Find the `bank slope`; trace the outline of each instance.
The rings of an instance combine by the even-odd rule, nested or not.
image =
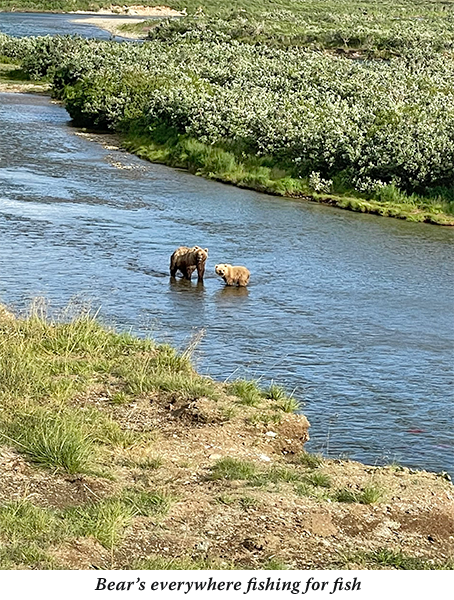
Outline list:
[[[3,307],[0,313],[0,568],[132,569],[329,568],[452,568],[453,486],[445,477],[397,466],[371,467],[348,461],[324,459],[304,452],[309,425],[304,416],[293,413],[298,403],[277,385],[261,390],[254,382],[241,380],[222,385],[198,374],[191,365],[189,351],[180,355],[170,347],[112,331],[86,315],[66,323],[51,323],[35,312],[27,319],[17,319]]]

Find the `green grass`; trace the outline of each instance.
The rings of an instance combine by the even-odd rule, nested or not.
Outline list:
[[[73,536],[92,536],[100,542],[106,548],[111,549],[119,544],[123,538],[125,531],[132,523],[136,516],[164,515],[169,509],[173,499],[159,492],[148,492],[131,489],[123,492],[120,496],[110,498],[82,506],[67,509],[62,512],[68,532]]]
[[[103,326],[89,315],[80,316],[66,323],[52,323],[34,312],[29,318],[2,323],[0,341],[0,439],[26,455],[30,461],[53,470],[57,469],[69,473],[89,473],[95,469],[100,451],[106,448],[129,448],[141,442],[143,436],[122,426],[100,407],[88,406],[82,409],[72,405],[74,399],[90,392],[95,387],[109,390],[101,395],[107,405],[121,405],[135,396],[151,393],[164,392],[190,399],[202,397],[217,398],[219,386],[209,378],[199,376],[194,370],[188,357],[179,354],[167,345],[156,345],[152,340],[135,338],[127,334],[119,334]]]
[[[33,568],[39,570],[54,570],[59,568],[57,561],[47,552],[43,550],[33,542],[11,544],[0,548],[0,570],[23,569]]]
[[[454,570],[454,563],[452,560],[438,561],[434,561],[419,557],[411,557],[399,551],[392,550],[387,548],[380,548],[370,552],[364,552],[358,553],[348,558],[349,562],[353,562],[368,566],[374,566],[388,568],[393,568],[399,570]]]
[[[72,509],[68,509],[64,514],[66,523],[70,531],[73,536],[92,536],[102,544],[106,548],[111,549],[115,546],[122,540],[125,530],[132,522],[135,513],[133,507],[124,503],[121,499],[117,498],[111,499]]]
[[[289,570],[290,568],[287,564],[277,558],[274,557],[269,559],[261,565],[261,569],[266,570]]]
[[[254,406],[256,407],[260,405],[262,398],[261,392],[255,381],[251,380],[239,379],[229,384],[227,389],[229,393],[239,398],[239,404],[243,404],[249,406]]]
[[[270,483],[277,484],[281,482],[286,483],[293,483],[301,480],[301,474],[294,470],[286,467],[272,466],[269,469],[263,470],[254,477],[250,479],[251,485],[264,486]]]
[[[81,536],[86,537],[92,536],[108,549],[112,549],[122,541],[125,532],[136,516],[153,517],[166,515],[174,498],[158,491],[146,491],[134,489],[126,489],[119,495],[83,505],[64,509],[49,509],[36,506],[27,499],[0,504],[0,538],[6,542],[0,550],[0,567],[9,569],[13,565],[22,564],[40,566],[51,568],[56,564],[49,554],[50,548],[60,542]]]
[[[328,488],[332,486],[330,477],[326,474],[319,472],[314,472],[304,477],[304,481],[315,487],[321,487]]]
[[[257,467],[251,461],[241,460],[227,457],[217,461],[213,467],[209,476],[209,479],[214,480],[245,480],[249,479],[255,475],[257,471]]]
[[[54,414],[47,411],[38,410],[29,415],[20,415],[6,428],[8,435],[0,431],[0,440],[3,436],[3,441],[10,442],[21,452],[25,453],[28,458],[33,462],[53,470],[59,469],[71,474],[78,473],[90,472],[94,465],[94,447],[91,437],[83,423],[81,417],[72,413],[68,414]]]
[[[307,467],[311,469],[315,469],[319,467],[323,464],[323,456],[316,454],[312,454],[308,452],[304,451],[293,458],[292,462],[296,463],[295,464]]]
[[[343,488],[338,490],[332,495],[332,499],[338,502],[368,504],[373,504],[380,501],[383,498],[384,494],[383,490],[375,484],[371,484],[358,491],[347,488]]]
[[[260,503],[257,498],[256,498],[249,496],[243,496],[239,498],[238,502],[240,506],[243,510],[246,510],[258,507]]]
[[[291,484],[296,494],[302,496],[313,496],[321,499],[328,497],[325,492],[321,492],[318,488],[330,488],[331,480],[325,473],[313,472],[308,475],[286,466],[273,465],[266,468],[260,467],[249,461],[226,457],[216,462],[207,479],[214,480],[245,481],[251,486],[265,488],[271,484],[274,490],[279,489],[279,484]],[[236,498],[228,494],[223,494],[217,497],[218,502],[228,505],[236,503]]]
[[[172,558],[167,558],[162,556],[154,555],[142,560],[133,562],[130,568],[136,570],[229,570],[237,568],[232,564],[227,564],[211,559],[199,559],[188,556],[183,556]]]
[[[15,545],[19,545],[25,542],[33,542],[39,547],[45,543],[56,541],[62,537],[60,523],[55,513],[48,509],[38,507],[34,505],[27,499],[9,502],[0,506],[0,535],[8,540],[9,544]]]
[[[131,132],[125,135],[123,142],[125,148],[143,159],[185,169],[192,173],[222,182],[271,194],[292,198],[310,200],[352,211],[402,219],[414,222],[424,222],[441,225],[454,225],[453,203],[439,198],[430,198],[414,194],[410,195],[391,186],[387,186],[378,192],[375,198],[367,198],[353,190],[334,189],[330,194],[314,192],[310,187],[308,178],[296,178],[278,164],[273,167],[265,166],[269,159],[257,157],[240,150],[238,155],[232,150],[227,151],[189,138],[185,135],[171,135],[164,139],[151,130],[147,135]],[[289,410],[295,410],[300,406],[295,403]]]

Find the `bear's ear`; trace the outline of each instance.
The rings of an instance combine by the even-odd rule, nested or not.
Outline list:
[[[208,255],[208,248],[205,248],[204,250]]]

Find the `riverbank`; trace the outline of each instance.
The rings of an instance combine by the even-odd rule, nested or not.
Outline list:
[[[11,93],[29,93],[50,95],[51,91],[51,85],[46,82],[26,80],[26,73],[16,64],[5,64],[0,61],[0,92]]]
[[[191,569],[241,568],[264,569],[390,568],[401,569],[453,568],[454,488],[445,477],[392,465],[387,467],[366,466],[352,461],[327,459],[304,452],[309,425],[304,416],[292,413],[297,403],[276,385],[262,391],[256,384],[242,380],[221,384],[197,374],[190,363],[191,348],[179,356],[172,348],[111,331],[86,315],[61,324],[45,321],[38,306],[28,318],[18,319],[2,307],[0,314],[1,355],[0,470],[0,568],[52,568],[83,569],[98,568]]]
[[[185,169],[194,174],[232,185],[278,196],[321,203],[342,209],[417,222],[454,227],[454,216],[445,213],[445,207],[441,201],[432,201],[414,196],[410,197],[395,188],[391,188],[387,198],[383,201],[355,196],[351,193],[341,195],[313,192],[310,179],[295,178],[284,168],[266,166],[266,161],[262,161],[255,156],[242,152],[241,156],[222,147],[205,144],[184,134],[180,135],[171,132],[166,141],[162,143],[162,130],[155,135],[151,132],[146,135],[138,135],[134,132],[121,136],[122,145],[129,151],[146,160]]]
[[[441,16],[419,23],[411,36],[399,25],[401,16],[391,19],[384,9],[374,34],[340,49],[326,23],[314,38],[282,35],[268,27],[271,22],[287,31],[286,18],[280,13],[260,24],[261,13],[223,12],[207,15],[202,11],[187,18],[165,20],[149,31],[148,43],[131,45],[58,38],[51,42],[42,39],[14,40],[1,37],[2,54],[21,59],[30,78],[52,80],[53,94],[63,101],[76,125],[93,129],[115,131],[123,134],[128,148],[146,159],[186,168],[197,174],[242,187],[293,198],[309,199],[346,209],[415,221],[453,225],[451,89],[442,83],[452,77],[453,62],[446,59],[454,37]],[[318,14],[317,1],[304,8],[304,27]],[[419,49],[421,38],[438,39],[422,56]],[[353,26],[343,8],[338,18],[348,30]],[[389,39],[391,22],[397,29]]]
[[[126,37],[130,39],[145,39],[152,25],[146,23],[147,19],[183,17],[187,12],[172,9],[167,6],[146,6],[142,5],[120,6],[112,5],[107,8],[100,8],[96,11],[85,11],[81,10],[71,11],[79,15],[88,15],[82,20],[77,21],[94,25],[99,28],[109,32],[114,36]],[[106,18],[102,16],[107,14],[110,18]]]

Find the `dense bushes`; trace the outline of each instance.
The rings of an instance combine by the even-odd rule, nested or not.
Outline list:
[[[162,126],[208,146],[216,146],[240,158],[246,154],[259,157],[265,166],[277,166],[293,177],[324,181],[323,191],[329,191],[331,181],[335,191],[347,191],[384,201],[389,196],[403,198],[399,190],[452,201],[454,174],[454,90],[451,84],[454,74],[454,62],[452,56],[421,50],[416,43],[406,48],[401,56],[386,60],[352,60],[336,55],[293,47],[285,50],[265,44],[246,44],[226,37],[225,20],[213,19],[208,30],[204,21],[196,28],[184,21],[161,25],[153,35],[155,39],[141,45],[83,40],[75,37],[39,38],[15,42],[5,36],[0,36],[0,54],[22,58],[23,65],[32,77],[48,76],[53,79],[55,93],[65,101],[68,110],[76,123],[126,131],[134,121],[136,134],[139,121],[143,135]],[[239,15],[229,22],[238,29]]]

